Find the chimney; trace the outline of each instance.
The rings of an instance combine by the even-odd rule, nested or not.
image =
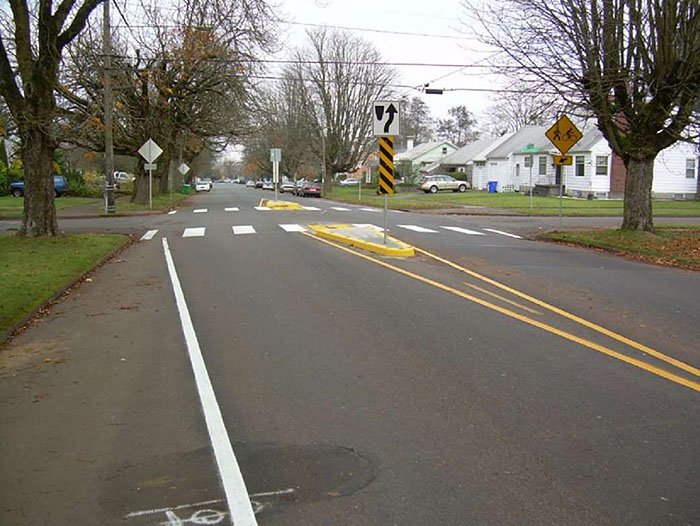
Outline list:
[[[414,139],[412,138],[408,138],[407,141],[407,151],[408,151],[414,148]]]

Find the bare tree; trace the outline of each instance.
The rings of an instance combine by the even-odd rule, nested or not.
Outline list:
[[[499,49],[518,80],[527,84],[533,91],[556,95],[579,108],[583,114],[594,115],[612,150],[621,157],[627,170],[622,228],[630,230],[653,230],[651,195],[654,160],[659,152],[679,140],[688,139],[688,131],[698,116],[692,111],[700,95],[700,13],[698,0],[604,0],[508,0],[482,7],[469,0],[463,0],[463,7],[481,22],[483,40]]]
[[[326,174],[324,192],[332,190],[332,177],[334,173],[354,170],[369,152],[371,146],[376,143],[372,134],[371,104],[376,100],[389,96],[391,83],[396,77],[396,71],[382,63],[380,54],[369,42],[345,32],[336,31],[330,32],[325,29],[307,32],[311,46],[298,52],[296,65],[287,69],[286,75],[289,80],[297,82],[302,90],[305,110],[313,132],[314,147],[318,153],[326,152],[322,161]]]
[[[61,58],[64,49],[83,29],[90,15],[101,0],[86,0],[79,2],[72,0],[62,0],[56,7],[51,0],[30,3],[25,0],[9,0],[12,18],[8,20],[3,9],[0,16],[0,92],[13,117],[21,143],[21,155],[25,172],[25,196],[23,216],[18,235],[47,236],[56,236],[58,227],[54,198],[52,164],[57,143],[53,124],[56,105],[54,91],[56,86]],[[10,34],[14,35],[12,39],[6,37]]]
[[[420,97],[415,96],[410,98],[406,97],[401,101],[401,139],[414,138],[417,144],[427,142],[433,139],[435,133],[434,129],[435,123],[428,106]]]
[[[479,132],[475,130],[476,122],[473,116],[464,105],[460,105],[448,109],[448,119],[439,119],[437,129],[437,134],[440,139],[449,141],[459,147],[463,146],[470,142],[477,140],[479,136]]]
[[[487,110],[484,127],[487,132],[496,137],[504,135],[505,133],[514,132],[525,126],[540,126],[554,123],[561,109],[561,105],[557,105],[554,100],[550,100],[524,90],[522,93],[511,93],[506,96],[501,95]]]

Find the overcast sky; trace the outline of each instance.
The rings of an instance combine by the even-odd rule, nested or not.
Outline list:
[[[305,31],[315,24],[353,28],[352,33],[374,43],[387,62],[467,65],[483,61],[488,54],[482,45],[469,37],[468,19],[458,0],[352,0],[279,0],[280,6],[276,11],[281,19],[293,22],[281,25],[287,50],[305,42]],[[455,67],[399,66],[400,84],[418,86],[430,82],[433,88],[493,88],[498,80],[485,76],[485,70],[470,68],[460,70]],[[490,102],[489,93],[468,91],[449,91],[441,95],[425,95],[416,90],[406,89],[400,92],[420,96],[429,104],[434,118],[446,117],[448,108],[462,104],[479,118]],[[285,50],[276,58],[288,58]],[[423,35],[395,34],[398,33],[419,33]]]

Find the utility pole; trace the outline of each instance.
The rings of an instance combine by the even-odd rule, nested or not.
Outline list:
[[[103,5],[103,44],[104,66],[104,122],[105,128],[104,132],[105,146],[105,214],[112,214],[116,213],[115,195],[114,172],[113,132],[112,121],[113,98],[111,79],[111,38],[110,15],[110,0],[104,0]]]

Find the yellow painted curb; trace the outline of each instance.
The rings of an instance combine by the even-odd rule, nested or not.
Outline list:
[[[266,206],[272,209],[277,210],[303,210],[303,207],[299,204],[294,202],[280,201],[261,199],[261,203],[260,206]]]
[[[398,257],[413,257],[415,254],[414,247],[392,237],[388,236],[387,239],[400,246],[393,247],[386,246],[382,243],[376,243],[355,238],[338,232],[338,230],[353,228],[353,225],[347,224],[309,224],[308,227],[314,231],[314,233],[320,237],[343,243],[352,246],[385,256]]]

